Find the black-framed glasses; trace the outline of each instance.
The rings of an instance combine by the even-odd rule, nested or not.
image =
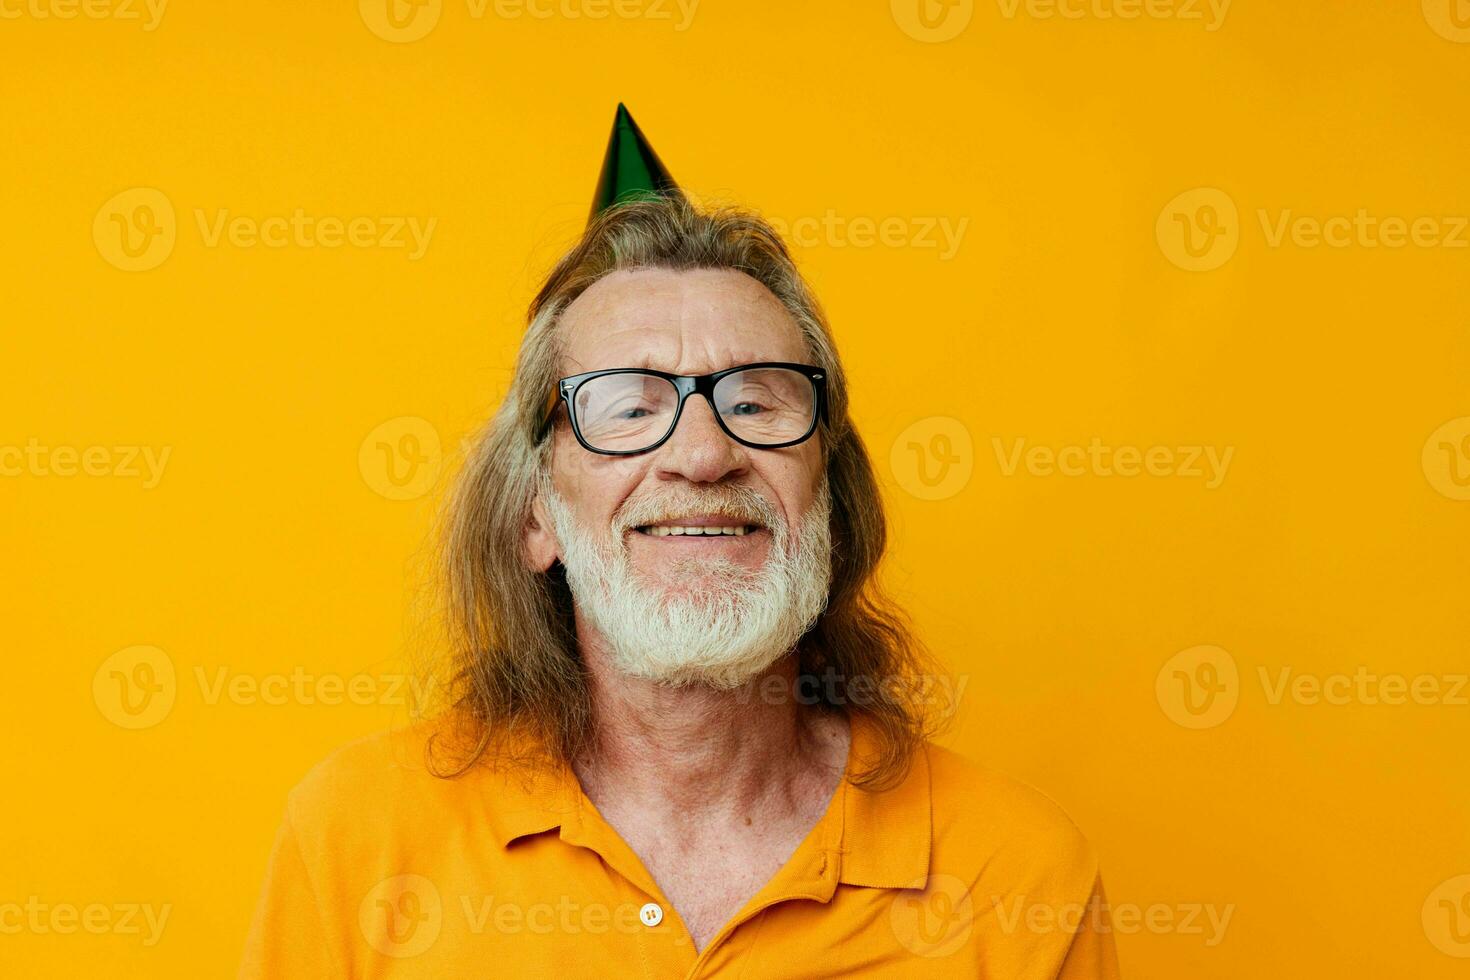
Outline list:
[[[825,371],[819,367],[785,362],[755,362],[704,375],[678,375],[650,369],[614,368],[560,378],[536,437],[540,439],[551,424],[559,402],[565,404],[576,440],[588,451],[606,455],[631,455],[655,449],[672,435],[689,395],[698,394],[707,399],[722,430],[738,443],[754,448],[781,448],[801,443],[812,435],[820,419],[826,419]]]

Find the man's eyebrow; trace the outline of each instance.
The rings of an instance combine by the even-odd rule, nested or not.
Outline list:
[[[562,376],[567,376],[601,370],[607,370],[629,368],[652,368],[650,356],[646,355],[614,360],[610,360],[595,367],[589,367],[579,361],[569,359],[565,361]]]
[[[596,370],[631,368],[660,370],[675,374],[672,368],[655,364],[652,355],[644,352],[615,362],[611,361],[596,368],[588,368],[575,359],[567,358],[564,363],[567,369],[560,376],[569,376]],[[737,351],[727,363],[713,369],[715,371],[746,364],[780,360],[780,358],[759,355],[745,351]]]

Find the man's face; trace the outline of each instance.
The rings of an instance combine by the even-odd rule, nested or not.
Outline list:
[[[612,273],[595,284],[566,309],[561,324],[566,351],[561,376],[613,367],[647,367],[679,374],[702,374],[753,361],[810,361],[795,321],[771,292],[749,276],[729,270],[651,270]],[[553,454],[553,486],[585,530],[610,530],[620,507],[667,502],[665,524],[677,524],[681,518],[702,523],[720,517],[720,504],[701,501],[699,491],[713,484],[737,485],[755,491],[794,529],[813,500],[820,477],[820,445],[816,436],[794,447],[773,450],[745,448],[719,429],[708,401],[696,395],[688,399],[673,435],[659,448],[637,456],[615,457],[590,453],[578,444],[568,425],[558,425]],[[633,569],[646,582],[674,590],[696,587],[700,568],[722,568],[717,558],[754,571],[768,558],[772,544],[771,528],[761,527],[742,536],[648,534],[631,527],[622,533]]]
[[[830,572],[829,505],[817,435],[793,447],[757,450],[737,443],[720,428],[706,398],[690,396],[672,436],[655,450],[623,458],[592,453],[582,447],[564,420],[555,431],[550,479],[554,497],[538,497],[527,549],[535,566],[545,569],[555,557],[566,565],[579,613],[587,614],[608,638],[621,668],[652,679],[737,683],[781,653],[809,626],[824,605]],[[567,308],[560,323],[565,349],[560,376],[607,368],[645,367],[681,374],[703,374],[754,361],[809,362],[809,354],[794,320],[772,293],[752,278],[730,270],[652,270],[617,272],[598,281]],[[754,528],[743,535],[651,533],[650,526],[710,526]]]

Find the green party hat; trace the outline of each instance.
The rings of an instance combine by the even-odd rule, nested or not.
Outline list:
[[[625,200],[664,194],[683,195],[672,177],[625,106],[620,102],[617,107],[611,134],[595,194],[589,222],[613,204]]]

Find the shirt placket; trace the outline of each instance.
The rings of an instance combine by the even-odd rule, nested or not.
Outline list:
[[[685,977],[696,960],[692,939],[657,884],[634,852],[599,814],[581,793],[561,829],[560,836],[564,842],[592,850],[612,872],[621,900],[637,909],[636,924],[632,928],[638,962],[643,975],[651,980]],[[620,910],[614,908],[613,921],[617,922]],[[619,965],[621,970],[630,967],[631,963]]]
[[[844,779],[826,813],[777,874],[696,955],[692,937],[637,855],[582,795],[560,830],[563,841],[593,850],[614,873],[630,901],[639,903],[640,927],[636,931],[638,958],[644,975],[652,980],[739,975],[740,963],[755,947],[762,915],[772,907],[791,900],[831,901],[840,875],[840,854],[847,789]]]

